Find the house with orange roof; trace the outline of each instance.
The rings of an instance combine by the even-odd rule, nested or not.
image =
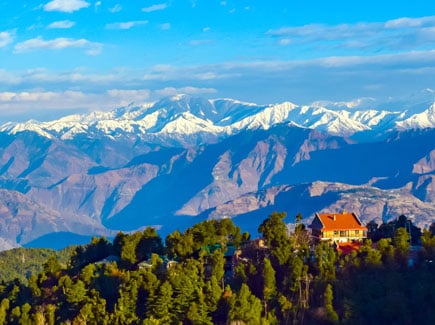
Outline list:
[[[356,241],[361,241],[365,238],[367,238],[367,227],[363,225],[359,218],[353,213],[344,212],[342,213],[316,213],[316,214],[309,228],[311,228],[312,234],[315,239],[323,241],[332,241],[336,243],[340,243]]]

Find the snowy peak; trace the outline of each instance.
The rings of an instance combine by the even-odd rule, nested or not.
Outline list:
[[[435,128],[435,105],[432,101],[425,109],[417,112],[401,109],[396,102],[391,110],[371,107],[377,103],[372,99],[362,99],[349,102],[319,102],[302,106],[289,102],[266,105],[260,105],[229,99],[217,99],[211,100],[183,95],[178,95],[140,106],[129,106],[106,112],[93,112],[89,114],[79,114],[67,116],[57,120],[46,122],[31,121],[16,124],[10,123],[0,126],[0,131],[14,134],[25,131],[32,131],[48,138],[73,139],[78,135],[96,138],[103,137],[118,137],[126,135],[157,144],[161,139],[174,145],[187,146],[217,140],[248,129],[268,129],[276,124],[287,123],[343,136],[351,136],[360,132],[379,134],[397,129]]]
[[[424,111],[420,113],[412,115],[408,118],[401,121],[396,122],[398,129],[408,129],[431,128],[435,128],[435,102],[430,107]]]

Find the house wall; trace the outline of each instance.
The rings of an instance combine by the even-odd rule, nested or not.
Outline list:
[[[367,231],[365,230],[333,230],[331,231],[325,231],[320,234],[321,241],[322,240],[329,240],[341,242],[346,242],[354,240],[361,240],[367,237]]]

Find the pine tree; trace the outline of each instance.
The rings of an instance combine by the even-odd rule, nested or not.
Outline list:
[[[207,309],[208,309],[206,304],[204,300],[204,295],[201,290],[197,290],[196,295],[197,299],[190,306],[187,313],[187,318],[186,316],[187,323],[194,325],[211,325],[213,324],[211,318],[208,314]]]
[[[67,302],[75,306],[77,306],[81,304],[85,300],[86,296],[87,290],[83,281],[79,280],[77,280],[77,282],[68,287],[65,288],[65,294]]]
[[[154,228],[147,227],[144,231],[137,245],[136,250],[136,255],[139,262],[147,258],[150,258],[153,253],[158,255],[163,254],[164,248],[160,237]]]
[[[284,265],[288,258],[291,252],[291,242],[288,235],[286,223],[282,220],[286,217],[286,213],[280,213],[274,212],[259,226],[258,230],[264,237],[273,257],[275,257],[279,265]]]
[[[273,306],[272,302],[276,295],[276,286],[275,271],[272,266],[270,261],[268,258],[264,258],[263,273],[263,280],[264,284],[263,293],[263,298],[264,312],[266,316],[267,316]]]
[[[399,263],[405,266],[407,262],[407,258],[410,247],[410,236],[406,229],[403,227],[401,227],[397,229],[396,234],[394,238],[393,243],[396,249],[396,258]]]
[[[216,249],[213,253],[211,257],[212,265],[211,264],[212,269],[212,273],[211,275],[215,277],[217,281],[221,283],[223,289],[223,284],[224,279],[223,279],[225,271],[224,268],[225,263],[224,254],[221,249]]]
[[[334,323],[338,323],[339,318],[333,306],[333,294],[332,285],[328,283],[325,290],[324,295],[324,304],[326,311],[326,317],[329,322]]]
[[[10,304],[9,300],[7,298],[3,298],[0,304],[0,325],[6,324],[7,317]]]
[[[161,285],[157,291],[155,296],[151,299],[150,303],[153,307],[148,310],[148,319],[155,319],[159,320],[163,324],[170,324],[173,319],[173,297],[172,299],[173,291],[172,286],[169,281],[164,281]]]
[[[56,309],[55,305],[49,304],[46,308],[46,320],[48,325],[55,325],[55,313]]]
[[[246,284],[242,284],[240,291],[236,294],[231,296],[230,301],[230,308],[228,316],[230,321],[242,321],[249,325],[251,324],[253,325],[260,324],[261,321],[262,305],[260,300],[252,294],[249,288]]]
[[[316,246],[315,253],[315,259],[318,272],[318,278],[325,280],[335,280],[336,277],[335,272],[336,269],[335,264],[337,257],[337,255],[332,246],[325,242],[321,242]]]
[[[135,323],[138,319],[136,314],[136,310],[138,297],[138,285],[136,279],[127,277],[120,287],[119,292],[119,297],[115,309],[116,318],[119,323],[126,324]]]
[[[21,310],[19,306],[15,306],[17,307],[12,308],[11,312],[9,318],[10,316],[10,323],[15,324],[20,324]]]
[[[215,312],[218,307],[219,299],[220,301],[223,291],[220,284],[216,278],[215,276],[212,276],[209,281],[206,282],[204,288],[205,297],[204,297],[208,312],[211,313]]]
[[[378,250],[381,254],[382,256],[382,260],[384,265],[390,265],[394,263],[394,248],[391,244],[391,238],[381,238],[377,243]]]

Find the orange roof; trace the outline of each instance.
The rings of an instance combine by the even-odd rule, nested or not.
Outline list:
[[[363,226],[361,222],[357,216],[353,213],[349,213],[345,212],[346,213],[336,213],[322,214],[316,213],[316,217],[318,217],[323,226],[322,229],[323,231],[336,230],[367,230],[367,227]]]

